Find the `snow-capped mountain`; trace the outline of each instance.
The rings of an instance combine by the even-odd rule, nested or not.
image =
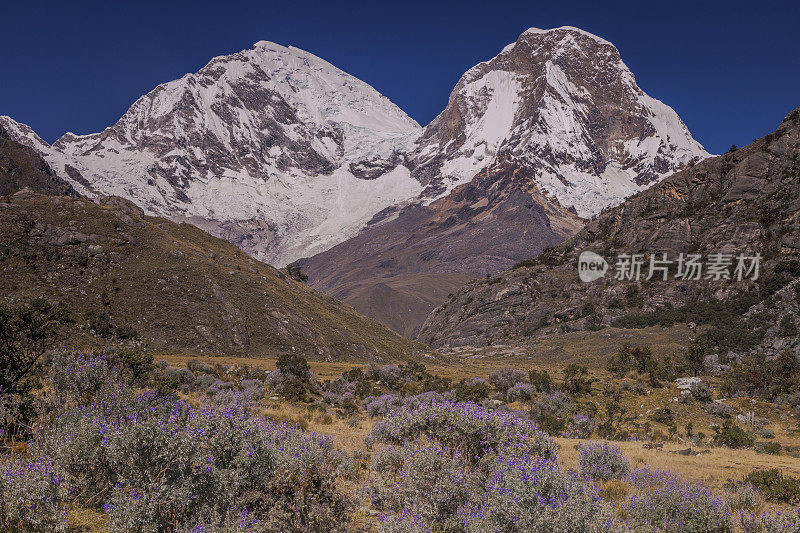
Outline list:
[[[134,201],[148,213],[187,221],[230,241],[257,258],[278,266],[325,251],[365,230],[370,225],[394,219],[402,205],[428,205],[481,175],[470,195],[479,195],[483,187],[503,185],[489,179],[500,168],[516,167],[532,186],[557,205],[586,218],[638,191],[693,160],[708,157],[672,109],[642,92],[614,46],[605,40],[575,28],[529,29],[491,60],[480,63],[464,74],[451,94],[447,108],[424,129],[369,85],[308,52],[263,41],[246,51],[215,58],[197,72],[164,84],[138,99],[118,122],[100,133],[79,136],[69,133],[49,146],[28,127],[1,116],[0,123],[11,137],[38,150],[56,172],[86,196],[117,195]]]
[[[426,127],[410,158],[414,176],[428,187],[424,196],[436,198],[473,179],[476,175],[496,162],[511,159],[534,171],[536,184],[566,207],[573,207],[580,216],[588,217],[638,191],[689,163],[709,156],[670,107],[644,93],[612,43],[577,28],[562,27],[549,30],[529,29],[492,59],[477,65],[464,74],[451,94],[446,109]]]
[[[164,84],[138,99],[118,122],[101,133],[81,136],[67,133],[50,147],[29,128],[3,116],[0,121],[15,139],[39,150],[53,167],[85,195],[116,195],[133,200],[149,213],[187,220],[234,242],[256,257],[278,265],[332,246],[358,231],[376,212],[415,197],[422,188],[395,155],[408,150],[421,131],[419,125],[375,89],[308,52],[263,41],[240,53],[214,58],[198,72]]]

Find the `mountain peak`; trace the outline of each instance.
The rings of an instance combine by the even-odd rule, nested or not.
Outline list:
[[[536,35],[551,34],[560,32],[572,34],[578,34],[582,36],[590,38],[596,41],[600,44],[614,47],[612,43],[594,34],[579,28],[571,26],[562,26],[557,28],[543,29],[532,27],[523,32],[520,37],[528,35]]]
[[[693,138],[674,110],[643,92],[611,43],[578,28],[564,27],[547,30],[531,28],[491,60],[480,63],[465,73],[451,94],[447,108],[425,129],[415,153],[415,174],[428,188],[426,193],[431,200],[443,196],[499,161],[513,159],[533,172],[536,185],[567,208],[572,207],[581,217],[589,217],[639,191],[672,172],[709,155]]]
[[[516,41],[509,44],[502,49],[501,53],[507,52],[513,49],[519,42],[528,40],[532,38],[541,38],[541,36],[552,36],[556,35],[562,39],[568,36],[571,37],[577,35],[582,38],[589,38],[601,45],[612,47],[616,51],[616,47],[609,41],[589,32],[573,26],[562,26],[556,28],[544,29],[533,27],[526,30],[520,35]]]

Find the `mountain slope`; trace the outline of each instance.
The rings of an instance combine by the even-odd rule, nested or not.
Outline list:
[[[42,296],[68,303],[76,320],[72,341],[83,345],[95,343],[88,330],[95,329],[98,334],[126,337],[135,334],[153,350],[162,353],[200,353],[265,356],[294,351],[313,359],[384,359],[410,357],[416,346],[356,312],[352,308],[294,281],[272,267],[251,258],[226,241],[211,236],[189,224],[178,224],[159,218],[144,216],[138,207],[124,199],[106,196],[96,201],[48,196],[22,191],[0,204],[0,293],[7,302]]]
[[[303,262],[311,283],[406,335],[413,335],[427,315],[459,281],[500,271],[572,236],[584,224],[577,215],[588,216],[652,184],[671,171],[708,156],[671,108],[643,93],[611,43],[580,30],[568,27],[549,30],[529,29],[497,56],[467,71],[452,91],[447,108],[424,130],[413,150],[406,154],[406,164],[426,188],[413,206],[382,212],[358,236]]]
[[[800,108],[789,113],[776,131],[746,147],[704,161],[671,176],[658,185],[640,193],[615,208],[604,211],[573,238],[497,277],[470,282],[431,314],[423,326],[419,338],[436,346],[479,345],[524,343],[562,329],[597,329],[611,324],[627,328],[695,322],[708,328],[707,337],[722,359],[757,349],[771,355],[790,348],[800,355],[800,341],[796,333],[800,318],[800,135]],[[707,261],[710,253],[762,255],[759,279],[675,280],[677,264],[671,265],[668,280],[618,280],[611,274],[587,284],[578,281],[577,256],[586,249],[603,256],[613,267],[619,254],[645,254],[643,273],[647,273],[649,254],[666,254],[675,261],[679,254],[701,254]]]
[[[18,141],[38,149],[58,174],[69,179],[76,169],[86,179],[72,184],[87,196],[114,194],[132,200],[151,214],[189,220],[235,243],[250,254],[279,265],[300,256],[323,250],[353,234],[380,210],[415,197],[421,188],[394,155],[407,149],[420,132],[419,126],[396,106],[365,83],[302,50],[262,41],[249,50],[213,59],[198,72],[164,84],[138,99],[118,122],[101,133],[79,136],[67,133],[50,147],[27,127],[2,116],[0,122]]]

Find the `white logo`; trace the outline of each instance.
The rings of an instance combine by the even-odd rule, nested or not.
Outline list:
[[[578,268],[579,278],[584,282],[591,282],[604,276],[607,271],[609,266],[605,259],[599,255],[591,251],[583,251],[578,258]]]

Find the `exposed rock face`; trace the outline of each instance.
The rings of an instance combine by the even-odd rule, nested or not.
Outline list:
[[[623,326],[703,321],[715,330],[709,340],[718,346],[725,357],[751,350],[762,350],[774,355],[787,348],[800,354],[797,332],[800,297],[800,216],[800,110],[794,110],[773,133],[748,146],[705,161],[673,175],[657,185],[636,195],[615,208],[606,210],[571,239],[521,266],[492,278],[470,282],[431,314],[421,329],[419,338],[436,346],[479,345],[520,343],[562,327],[590,329],[613,323]],[[609,275],[588,284],[578,280],[577,257],[584,250],[592,250],[613,264],[619,254],[643,253],[648,263],[650,254],[667,253],[674,261],[680,253],[701,255],[705,258],[714,253],[763,255],[758,281],[748,279],[681,281],[674,278],[675,264],[665,282],[658,275],[651,281],[620,281]]]
[[[425,195],[438,195],[470,180],[483,169],[501,160],[512,158],[522,167],[529,169],[542,191],[555,197],[565,208],[573,207],[582,218],[592,215],[696,160],[710,155],[692,137],[678,115],[668,106],[643,93],[612,43],[576,28],[564,27],[550,30],[530,29],[491,60],[478,64],[463,75],[451,94],[447,108],[428,126],[409,157],[413,175],[427,186]]]
[[[13,141],[0,123],[0,196],[6,196],[26,188],[32,191],[50,195],[67,196],[77,196],[76,192],[70,185],[55,174],[49,166],[34,149]]]
[[[444,111],[423,132],[412,151],[405,155],[406,165],[425,188],[415,204],[399,209],[388,209],[377,216],[358,236],[303,262],[311,283],[408,336],[415,333],[430,310],[461,280],[496,273],[572,236],[584,223],[577,215],[589,216],[650,185],[676,169],[708,156],[671,108],[643,93],[611,43],[573,27],[550,30],[528,30],[496,57],[469,70],[457,84]]]
[[[138,99],[118,122],[101,133],[82,136],[66,134],[50,147],[27,127],[2,116],[0,122],[16,139],[39,150],[55,170],[86,195],[105,194],[129,198],[151,214],[195,222],[218,235],[229,237],[257,258],[281,265],[301,256],[324,250],[354,234],[378,211],[417,196],[421,188],[405,167],[381,163],[406,150],[419,134],[421,128],[401,110],[367,84],[304,51],[263,41],[240,53],[215,58],[197,72],[162,85]],[[68,168],[77,169],[87,181],[73,180]]]

